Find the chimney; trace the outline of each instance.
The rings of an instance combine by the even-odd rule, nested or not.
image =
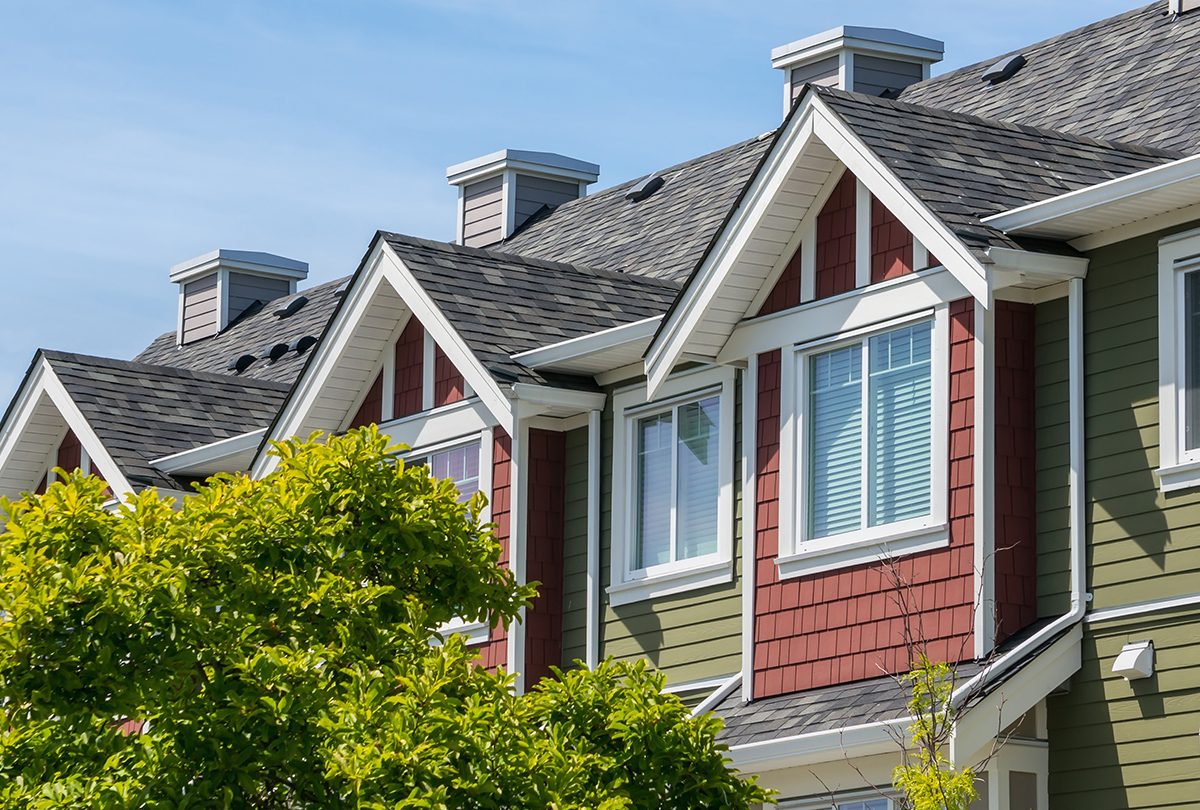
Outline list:
[[[177,334],[177,345],[186,345],[217,334],[256,303],[265,304],[272,300],[294,293],[298,282],[308,276],[307,263],[268,253],[219,249],[173,266],[170,271],[170,279],[179,286],[179,308]]]
[[[448,182],[459,189],[456,241],[466,246],[485,247],[498,243],[512,234],[525,222],[545,206],[554,207],[585,195],[587,187],[598,179],[600,169],[598,165],[553,153],[506,149],[449,167],[447,171]]]
[[[942,61],[945,43],[898,30],[853,26],[842,26],[777,48],[772,51],[772,66],[783,71],[785,76],[784,109],[785,116],[806,83],[839,88],[870,95],[893,98],[906,87],[929,77],[931,64]]]

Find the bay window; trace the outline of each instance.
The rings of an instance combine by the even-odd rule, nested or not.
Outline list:
[[[723,369],[710,369],[669,380],[663,385],[663,398],[646,403],[644,385],[614,395],[613,529],[611,602],[618,603],[729,581],[732,570],[733,372]]]
[[[868,561],[886,553],[907,553],[945,543],[947,367],[943,307],[934,314],[909,319],[862,334],[839,338],[799,349],[784,382],[785,408],[783,469],[787,496],[782,499],[781,569],[786,573],[808,573]]]

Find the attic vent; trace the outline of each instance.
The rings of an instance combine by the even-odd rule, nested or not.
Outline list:
[[[299,354],[303,354],[318,342],[318,338],[312,335],[308,335],[300,338],[293,342],[289,348]]]
[[[339,285],[334,291],[333,295],[340,297],[344,296],[347,292],[349,288],[351,279],[348,278]]]
[[[279,318],[283,319],[288,318],[295,314],[307,304],[308,300],[307,296],[298,296],[292,300],[286,305],[277,309],[274,314]]]
[[[664,185],[665,181],[661,175],[650,175],[638,183],[625,194],[625,198],[631,202],[636,203],[644,200],[650,197]]]
[[[229,363],[227,370],[240,374],[249,368],[257,358],[252,354],[241,354]]]
[[[288,352],[289,347],[288,343],[280,342],[271,345],[263,349],[259,356],[260,358],[269,360],[269,362],[273,363],[280,359]]]
[[[993,85],[1003,82],[1011,78],[1026,65],[1027,61],[1023,55],[1017,54],[1005,58],[994,64],[983,73],[982,80]]]

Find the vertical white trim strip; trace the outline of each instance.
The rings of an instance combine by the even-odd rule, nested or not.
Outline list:
[[[383,351],[382,372],[380,422],[387,422],[395,418],[395,397],[396,367],[395,362],[397,334],[393,334]]]
[[[1084,308],[1083,303],[1084,279],[1074,278],[1069,281],[1068,314],[1069,342],[1069,421],[1070,435],[1069,444],[1070,542],[1072,578],[1071,591],[1071,615],[1082,617],[1089,597],[1085,592],[1087,587],[1085,521],[1087,516],[1086,501],[1086,462],[1085,449],[1086,433],[1084,403],[1085,390],[1084,367]]]
[[[976,301],[974,305],[974,384],[973,509],[975,517],[973,524],[974,610],[974,636],[975,658],[983,658],[992,651],[995,639],[995,611],[994,464],[994,329],[993,308]]]
[[[514,170],[506,169],[502,176],[502,225],[501,238],[505,239],[512,235],[515,230],[516,208],[515,196],[517,187],[517,176]]]
[[[217,333],[223,331],[229,323],[229,271],[225,269],[218,270],[217,283],[218,312]]]
[[[913,242],[913,271],[917,270],[926,269],[929,263],[929,257],[928,252],[924,245],[914,237]]]
[[[422,391],[422,410],[429,410],[434,407],[436,351],[436,344],[428,329],[423,329]]]
[[[587,636],[586,665],[593,670],[600,662],[600,536],[601,412],[597,410],[591,410],[588,415],[587,476],[587,587],[586,630]]]
[[[485,523],[491,521],[492,513],[492,507],[494,466],[494,437],[493,428],[487,427],[480,432],[479,459],[479,490],[487,494],[488,502],[480,514],[480,520]]]
[[[514,429],[511,440],[510,480],[511,484],[510,537],[510,564],[517,583],[523,586],[527,581],[527,546],[526,529],[528,509],[528,420],[521,419],[518,401],[512,403]],[[508,632],[508,670],[516,676],[514,687],[517,694],[523,694],[526,690],[525,629],[526,609],[522,608],[518,620],[510,624]]]
[[[855,259],[856,287],[860,288],[868,286],[871,282],[871,193],[861,179],[856,181],[855,233]]]
[[[757,399],[758,355],[750,355],[742,380],[742,578],[742,649],[741,675],[742,701],[747,702],[753,699],[754,613],[756,584],[757,452]]]
[[[465,240],[465,185],[458,185],[458,196],[456,208],[456,236],[455,240],[457,244],[463,244]]]

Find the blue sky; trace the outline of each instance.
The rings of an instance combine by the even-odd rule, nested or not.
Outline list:
[[[445,183],[444,167],[504,147],[554,151],[601,164],[600,188],[761,133],[779,122],[782,76],[769,67],[770,48],[842,23],[894,27],[946,41],[946,58],[935,73],[983,59],[1131,7],[1130,0],[1092,0],[1086,4],[1020,0],[995,5],[948,0],[780,2],[693,0],[596,1],[375,0],[244,2],[0,2],[0,214],[0,401],[8,402],[37,346],[126,358],[175,324],[176,291],[166,277],[170,265],[217,247],[275,252],[310,262],[312,283],[351,273],[378,227],[441,239],[452,237],[455,194]]]

